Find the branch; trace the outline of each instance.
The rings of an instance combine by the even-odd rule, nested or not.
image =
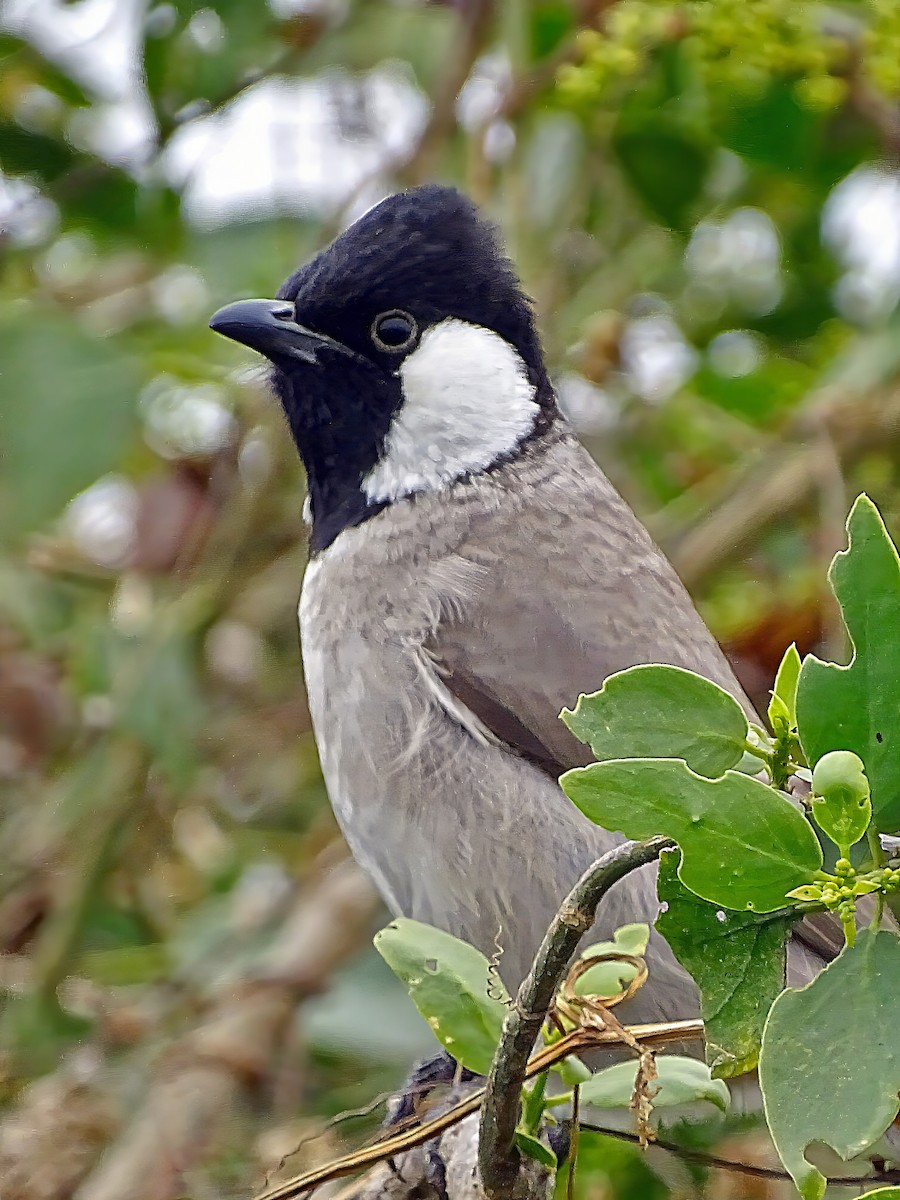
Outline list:
[[[582,936],[593,926],[597,907],[608,891],[627,874],[657,859],[662,851],[674,845],[668,838],[656,837],[642,843],[625,843],[602,856],[583,875],[562,904],[544,938],[506,1019],[489,1078],[482,1110],[479,1146],[479,1168],[487,1200],[510,1200],[520,1172],[520,1156],[513,1141],[519,1117],[521,1090],[526,1077],[529,1056],[559,985]]]
[[[485,1095],[484,1087],[467,1091],[465,1097],[421,1124],[388,1134],[377,1141],[258,1193],[253,1200],[293,1200],[325,1184],[387,1161],[400,1162],[400,1157],[429,1142],[435,1142],[480,1109]],[[620,1046],[623,1040],[619,1031],[582,1026],[573,1030],[558,1041],[543,1047],[530,1058],[525,1077],[531,1079],[569,1056],[602,1046]],[[625,1026],[626,1034],[642,1044],[659,1045],[703,1036],[703,1023],[699,1018],[677,1021]]]
[[[757,1178],[790,1181],[792,1176],[784,1169],[749,1163],[698,1150],[656,1137],[653,1143],[654,1149],[662,1150],[675,1155],[681,1160],[711,1169],[731,1172]],[[864,1176],[841,1176],[829,1177],[829,1183],[841,1186],[853,1186],[877,1184],[900,1184],[900,1169],[883,1169]],[[582,1121],[580,1129],[640,1146],[639,1134]]]
[[[460,10],[460,22],[455,45],[448,55],[447,69],[438,87],[429,120],[414,148],[397,172],[404,183],[415,184],[425,182],[435,173],[435,158],[443,148],[454,127],[457,98],[484,46],[494,8],[493,0],[473,0]]]
[[[798,440],[781,455],[768,453],[749,465],[740,464],[727,485],[727,491],[715,497],[707,510],[679,531],[667,530],[661,522],[652,523],[654,536],[662,544],[687,588],[696,589],[723,563],[731,559],[773,522],[783,520],[786,514],[807,503],[821,482],[821,433],[826,432],[843,467],[873,449],[884,448],[900,439],[900,388],[878,388],[863,394],[849,391],[844,395],[831,388],[815,395],[795,416],[786,434]]]
[[[124,1134],[109,1148],[75,1194],[77,1200],[165,1200],[184,1195],[184,1175],[222,1144],[235,1127],[236,1115],[279,1057],[299,1002],[319,992],[336,967],[356,952],[367,935],[377,902],[372,887],[355,865],[345,860],[302,891],[271,946],[252,967],[251,975],[236,986],[233,980],[222,983],[201,1022],[170,1047],[157,1064],[148,1089]]]

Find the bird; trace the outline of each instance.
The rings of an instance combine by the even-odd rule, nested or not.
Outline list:
[[[494,227],[466,195],[447,185],[427,184],[386,197],[284,281],[273,299],[238,300],[214,313],[210,328],[262,354],[306,472],[309,555],[299,602],[301,648],[312,722],[329,797],[351,852],[375,883],[391,912],[437,926],[495,958],[507,987],[517,988],[559,904],[587,867],[624,838],[589,822],[558,787],[561,773],[591,761],[591,754],[559,720],[560,709],[600,687],[609,675],[637,664],[656,663],[691,669],[728,691],[756,721],[752,706],[673,568],[576,436],[560,409],[543,354],[534,311]],[[653,866],[628,875],[603,900],[587,942],[608,938],[625,923],[649,923],[648,982],[627,1003],[627,1020],[670,1021],[699,1015],[698,989],[652,924],[659,910]],[[806,983],[833,949],[795,937],[789,955],[793,980]]]

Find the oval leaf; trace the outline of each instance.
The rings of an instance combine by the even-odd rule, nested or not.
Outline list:
[[[537,1138],[523,1130],[517,1129],[515,1133],[515,1140],[518,1147],[524,1154],[540,1163],[551,1171],[555,1171],[557,1167],[557,1158],[553,1151]]]
[[[681,1105],[699,1101],[708,1101],[725,1112],[730,1102],[730,1095],[725,1081],[712,1079],[708,1066],[700,1060],[674,1055],[667,1055],[656,1058],[658,1077],[650,1086],[657,1089],[652,1102],[654,1107]],[[580,1102],[605,1108],[628,1107],[637,1076],[637,1065],[633,1060],[614,1065],[596,1073],[580,1087]]]
[[[879,1139],[897,1115],[900,1086],[900,1040],[896,1034],[897,996],[900,992],[900,939],[892,931],[862,931],[854,947],[848,947],[803,990],[785,990],[773,1005],[764,1029],[759,1069],[767,1122],[779,1155],[805,1200],[820,1200],[827,1181],[805,1158],[804,1150],[813,1142],[824,1142],[845,1159],[853,1158]]]
[[[679,760],[638,760],[602,762],[566,772],[559,781],[565,792],[587,817],[605,829],[618,831],[635,840],[662,834],[677,841],[683,855],[678,877],[693,893],[727,908],[767,912],[786,907],[786,892],[807,882],[822,863],[821,849],[810,824],[782,794],[750,777],[729,770],[721,779],[709,780],[692,772]]]
[[[670,666],[639,665],[607,677],[601,692],[580,696],[574,710],[564,709],[560,717],[575,736],[589,745],[598,760],[641,758],[683,758],[694,771],[711,778],[718,777],[741,760],[748,731],[748,719],[735,699],[714,683],[690,671]]]
[[[507,1007],[508,996],[482,953],[472,946],[435,927],[405,918],[398,918],[374,936],[374,947],[406,987],[412,1000],[446,1050],[462,1065],[479,1074],[488,1074],[499,1039]]]
[[[598,962],[577,979],[574,990],[578,995],[614,996],[636,977],[637,969],[632,963],[611,959],[605,962]],[[646,952],[650,931],[646,923],[635,923],[621,927],[614,932],[613,940],[592,944],[580,953],[580,957],[584,959],[619,953],[624,953],[641,956]]]
[[[857,499],[848,518],[849,547],[835,556],[828,575],[854,649],[852,661],[845,666],[824,662],[809,654],[801,667],[797,693],[797,712],[800,741],[808,762],[813,765],[830,750],[852,750],[863,760],[871,787],[874,814],[880,830],[891,835],[900,829],[900,726],[897,721],[897,707],[900,694],[900,641],[895,634],[900,625],[900,559],[875,506],[864,494]]]
[[[704,1020],[707,1062],[717,1078],[727,1078],[752,1070],[757,1064],[763,1026],[771,1004],[785,986],[786,942],[795,916],[718,910],[686,889],[677,878],[677,851],[661,855],[657,890],[664,907],[655,924],[677,958],[695,981],[701,993],[701,1014]]]
[[[796,727],[796,695],[801,665],[801,660],[795,643],[791,643],[784,655],[776,675],[771,701],[768,711],[770,725],[777,736],[783,736]]]

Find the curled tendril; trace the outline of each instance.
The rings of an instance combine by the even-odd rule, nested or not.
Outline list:
[[[487,995],[491,1000],[498,1001],[508,1007],[514,1004],[512,998],[508,995],[499,973],[499,966],[505,951],[502,941],[503,926],[499,924],[494,940],[494,951],[488,963],[487,986]]]
[[[577,960],[570,969],[556,997],[549,1018],[561,1034],[566,1032],[565,1022],[577,1027],[592,1026],[596,1028],[609,1028],[608,1011],[631,998],[648,979],[648,970],[643,957],[622,951],[610,951],[602,954],[593,955]],[[578,981],[586,972],[598,963],[621,962],[633,966],[636,972],[635,977],[615,993],[608,996],[593,994],[581,995],[576,993],[575,987]]]
[[[610,951],[580,959],[573,964],[556,997],[548,1019],[562,1035],[571,1027],[615,1031],[623,1043],[635,1051],[639,1060],[630,1106],[635,1115],[640,1142],[643,1147],[655,1137],[649,1123],[655,1091],[651,1086],[658,1076],[654,1051],[643,1045],[623,1026],[610,1010],[631,998],[648,979],[648,969],[643,957],[622,951]],[[635,977],[612,995],[578,994],[575,989],[578,980],[595,965],[607,962],[622,962],[635,967]]]

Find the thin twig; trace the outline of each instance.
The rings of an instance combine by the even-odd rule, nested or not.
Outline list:
[[[609,890],[627,874],[657,859],[662,851],[674,845],[669,839],[659,837],[640,843],[625,843],[604,855],[586,871],[564,901],[549,928],[504,1023],[501,1039],[492,1065],[482,1111],[479,1144],[479,1167],[483,1186],[489,1200],[509,1200],[519,1174],[520,1158],[514,1139],[519,1113],[522,1086],[525,1080],[530,1053],[580,939],[593,925],[598,905]]]
[[[783,1180],[790,1180],[791,1176],[783,1169],[763,1166],[726,1158],[690,1148],[658,1137],[654,1140],[654,1147],[674,1154],[683,1160],[714,1169],[724,1170],[760,1178]],[[836,1185],[847,1186],[888,1183],[900,1183],[900,1170],[875,1170],[871,1175],[846,1177],[830,1177],[829,1182]],[[582,1121],[579,1129],[638,1145],[640,1141],[639,1135],[623,1130],[608,1128]]]
[[[493,0],[472,0],[460,10],[456,43],[448,55],[446,71],[438,86],[429,119],[413,150],[399,169],[398,174],[405,183],[415,184],[428,180],[434,172],[436,156],[444,147],[454,127],[457,98],[484,46],[494,8]]]
[[[257,1194],[254,1200],[292,1200],[326,1183],[352,1174],[415,1148],[439,1136],[478,1110],[485,1095],[485,1088],[478,1088],[454,1106],[416,1127],[386,1136],[380,1141],[344,1155],[324,1165]],[[589,1049],[621,1044],[619,1032],[580,1026],[558,1041],[543,1047],[530,1058],[525,1075],[526,1079],[534,1077],[570,1055],[582,1053]],[[628,1031],[638,1042],[659,1045],[703,1037],[703,1022],[697,1019],[628,1026]]]
[[[581,1125],[580,1118],[580,1086],[576,1084],[573,1089],[572,1097],[572,1119],[569,1152],[569,1169],[566,1184],[566,1200],[574,1200],[575,1192],[575,1186]]]
[[[843,468],[874,448],[883,448],[900,439],[900,389],[892,387],[838,396],[831,390],[811,399],[809,407],[797,414],[786,435],[799,439],[779,454],[768,454],[737,468],[722,493],[712,498],[708,510],[679,530],[668,530],[656,523],[652,530],[688,587],[697,588],[715,570],[742,550],[774,522],[783,520],[786,514],[808,503],[819,483],[819,444],[810,434],[820,421],[826,427]]]

